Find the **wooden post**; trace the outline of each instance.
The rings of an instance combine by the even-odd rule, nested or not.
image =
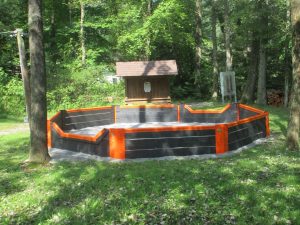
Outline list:
[[[26,56],[25,46],[23,38],[23,30],[21,29],[16,29],[15,33],[16,33],[18,47],[20,64],[22,78],[23,82],[25,99],[26,105],[26,110],[28,121],[30,124],[31,106],[31,99],[30,94],[31,96],[30,80],[30,76],[28,70]]]

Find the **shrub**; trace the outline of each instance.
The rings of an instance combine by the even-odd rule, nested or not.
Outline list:
[[[24,93],[22,80],[21,80],[17,78],[12,78],[4,87],[0,88],[1,97],[1,105],[3,112],[11,115],[20,116],[25,114],[26,109],[24,97]]]

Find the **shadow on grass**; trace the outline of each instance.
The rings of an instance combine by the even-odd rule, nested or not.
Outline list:
[[[280,154],[264,145],[256,148],[252,151],[242,153],[232,158],[202,161],[196,160],[170,161],[152,161],[141,163],[132,163],[112,164],[92,162],[84,163],[62,163],[57,165],[54,170],[59,171],[60,175],[54,180],[46,185],[44,189],[52,189],[55,194],[48,198],[39,212],[29,215],[23,215],[22,223],[61,224],[157,224],[163,223],[168,224],[253,224],[296,223],[300,218],[298,207],[300,203],[297,186],[300,182],[298,169],[299,157],[293,163],[289,163],[291,158],[296,155]]]
[[[0,136],[1,147],[0,152],[0,169],[1,173],[0,180],[0,197],[24,191],[26,187],[23,183],[19,183],[22,179],[23,175],[22,171],[21,166],[19,162],[24,160],[29,149],[28,142],[28,137],[25,136],[20,138],[17,136]]]
[[[60,163],[44,171],[36,171],[30,174],[30,178],[34,184],[39,196],[30,196],[30,198],[43,198],[40,202],[25,207],[25,203],[21,202],[17,206],[21,209],[15,214],[6,216],[5,222],[13,224],[19,223],[26,224],[170,224],[297,224],[300,219],[299,207],[300,203],[300,172],[300,153],[284,151],[282,139],[278,139],[274,142],[255,147],[230,158],[200,161],[201,160],[149,161],[142,163],[110,163],[94,162]],[[10,179],[14,185],[12,189],[19,191],[25,190],[26,184],[22,190],[22,185],[18,180],[23,174],[17,161],[25,157],[25,148],[7,148],[8,152],[0,151],[0,168],[3,172],[7,167],[12,176],[5,179]],[[282,130],[285,126],[286,117],[284,111],[273,114],[272,121],[276,131]],[[13,145],[17,140],[7,140],[7,146]],[[8,195],[15,192],[7,190]],[[13,172],[20,172],[16,176]]]

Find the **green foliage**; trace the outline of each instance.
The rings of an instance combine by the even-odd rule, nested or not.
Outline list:
[[[91,161],[74,163],[62,162],[52,165],[31,165],[27,166],[19,163],[27,158],[29,139],[28,133],[20,133],[0,137],[0,224],[175,224],[263,224],[267,225],[278,224],[298,224],[300,220],[299,206],[300,202],[299,195],[300,189],[299,182],[300,156],[298,152],[284,151],[284,137],[279,131],[286,128],[287,118],[287,111],[284,109],[269,107],[271,115],[271,127],[274,137],[269,142],[244,151],[232,157],[206,160],[186,160],[133,162],[127,163],[111,163]]]
[[[52,74],[50,82],[49,83],[47,96],[48,106],[48,111],[56,111],[62,109],[78,108],[94,106],[113,104],[119,104],[123,102],[124,96],[124,86],[123,82],[116,84],[111,84],[106,81],[102,72],[105,69],[101,66],[95,66],[72,72],[68,69],[58,71],[56,74]]]
[[[18,115],[16,116],[24,115],[26,107],[25,106],[24,94],[22,81],[16,78],[12,78],[5,86],[0,87],[0,94],[1,92],[0,99],[1,103],[0,106],[0,110],[2,106],[2,110],[8,114],[13,115]]]
[[[108,67],[112,72],[116,61],[176,59],[179,70],[179,75],[171,79],[171,91],[172,97],[177,99],[190,98],[205,100],[211,97],[212,87],[212,50],[211,29],[212,1],[206,0],[202,1],[202,49],[201,70],[199,75],[195,76],[195,0],[153,0],[151,13],[148,12],[148,0],[131,0],[127,1],[115,0],[94,1],[84,0],[85,6],[85,18],[84,25],[87,56],[85,68],[81,64],[80,21],[80,0],[65,1],[45,0],[43,4],[44,14],[44,37],[47,67],[49,110],[55,110],[62,108],[79,107],[89,105],[108,104],[107,97],[112,96],[115,103],[120,103],[124,94],[122,85],[109,85],[94,81],[102,76],[101,71]],[[249,48],[253,38],[267,38],[267,86],[271,88],[283,89],[283,78],[290,68],[287,62],[291,62],[291,44],[290,28],[287,21],[287,6],[285,0],[272,0],[267,6],[265,1],[232,0],[230,4],[230,16],[231,42],[233,54],[233,66],[236,73],[238,95],[241,95],[248,72],[249,60]],[[9,81],[19,76],[20,71],[15,37],[0,33],[0,98],[5,95],[4,90]],[[16,28],[23,28],[26,32],[27,22],[26,1],[11,0],[0,3],[0,31],[12,31]],[[219,71],[223,71],[225,67],[224,34],[224,1],[218,1],[217,8],[217,30]],[[7,110],[1,101],[0,106],[1,111]],[[268,18],[267,22],[261,20],[262,16]],[[27,47],[27,37],[25,36],[25,43]],[[18,113],[25,110],[19,108]],[[288,49],[284,51],[287,45]]]

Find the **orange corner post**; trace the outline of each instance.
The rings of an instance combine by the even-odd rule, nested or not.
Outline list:
[[[266,121],[265,119],[266,126],[266,135],[267,137],[270,136],[270,132],[269,119],[269,114],[270,113],[266,112]]]
[[[228,152],[228,126],[225,124],[218,124],[220,125],[216,125],[215,129],[216,141],[216,154],[222,154],[226,152]]]
[[[118,159],[125,159],[125,130],[123,129],[117,129],[111,128],[109,131],[109,154],[111,158]]]
[[[51,134],[51,120],[47,120],[47,144],[48,148],[51,148],[52,146],[52,142],[51,137],[52,139]]]

